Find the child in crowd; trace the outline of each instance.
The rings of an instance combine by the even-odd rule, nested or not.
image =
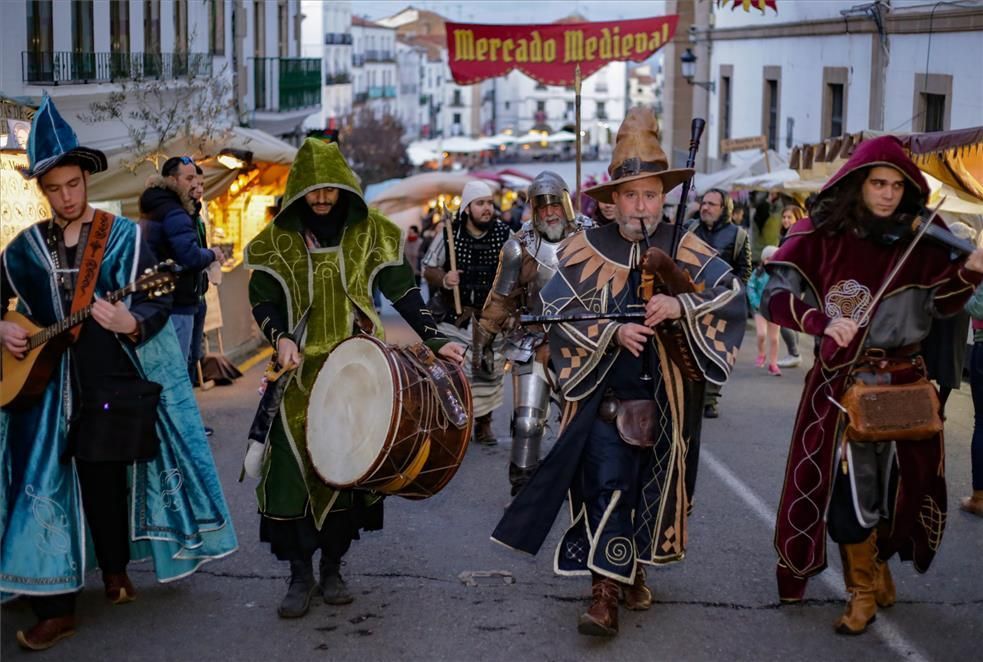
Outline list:
[[[766,320],[760,312],[761,297],[769,278],[768,274],[764,268],[778,249],[775,245],[768,245],[761,251],[761,263],[753,272],[747,284],[747,294],[750,306],[754,313],[756,329],[758,354],[756,362],[756,367],[762,367],[766,365],[769,373],[774,376],[781,376],[781,371],[777,363],[779,340],[779,326]]]

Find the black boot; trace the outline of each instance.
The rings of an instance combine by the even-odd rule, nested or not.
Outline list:
[[[354,599],[347,586],[340,574],[340,563],[329,558],[323,551],[320,561],[320,589],[325,604],[334,605],[343,605],[350,604]]]
[[[311,558],[304,561],[290,561],[291,576],[288,590],[278,609],[278,615],[283,618],[298,618],[304,616],[308,611],[312,597],[319,592],[320,588],[314,578]]]
[[[509,479],[511,486],[511,496],[515,497],[528,481],[532,474],[535,470],[536,466],[525,468],[520,467],[511,461],[509,467]]]

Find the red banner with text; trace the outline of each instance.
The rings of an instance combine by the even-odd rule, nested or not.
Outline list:
[[[502,25],[446,23],[450,68],[455,82],[462,85],[473,84],[489,78],[502,76],[516,68],[541,83],[551,85],[574,85],[576,66],[580,65],[581,75],[584,79],[610,62],[630,60],[638,62],[645,60],[672,39],[678,22],[677,14],[659,17],[619,21],[579,23],[559,23],[528,25]]]

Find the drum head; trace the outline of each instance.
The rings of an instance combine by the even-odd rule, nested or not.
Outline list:
[[[340,487],[351,487],[370,473],[387,440],[394,408],[394,385],[387,357],[373,339],[355,337],[340,343],[331,353],[323,365],[312,388],[308,409],[307,432],[308,451],[314,468],[325,482]]]

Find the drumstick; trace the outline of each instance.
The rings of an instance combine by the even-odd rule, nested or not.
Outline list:
[[[451,219],[444,220],[445,224],[446,239],[449,258],[449,266],[452,273],[457,271],[455,246],[454,241]],[[455,313],[458,317],[462,314],[462,310],[459,285],[455,285],[452,289],[454,298]]]

